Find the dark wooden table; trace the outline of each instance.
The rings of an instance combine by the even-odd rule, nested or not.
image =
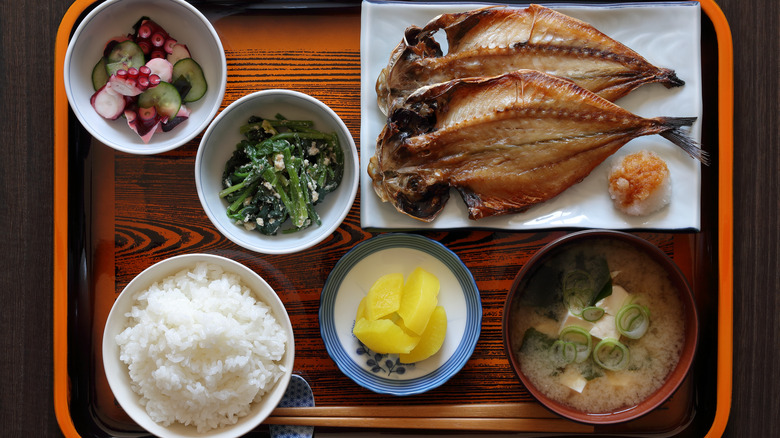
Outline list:
[[[1,185],[0,192],[1,265],[5,267],[0,274],[0,376],[0,436],[61,436],[52,403],[52,272],[53,266],[52,171],[54,44],[57,28],[71,0],[4,1],[0,15],[0,81]],[[780,218],[780,89],[780,38],[780,2],[773,0],[722,0],[718,1],[731,27],[734,42],[735,114],[734,149],[734,363],[732,409],[725,437],[780,437],[780,351],[777,347],[777,334],[780,330]]]

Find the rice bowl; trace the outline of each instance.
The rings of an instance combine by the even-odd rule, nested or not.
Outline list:
[[[104,363],[111,388],[120,404],[130,417],[150,432],[160,436],[240,436],[251,430],[266,418],[282,397],[291,374],[294,352],[294,346],[290,322],[281,302],[271,288],[256,274],[244,266],[223,257],[200,254],[174,257],[148,268],[128,285],[117,300],[107,322],[103,341]]]

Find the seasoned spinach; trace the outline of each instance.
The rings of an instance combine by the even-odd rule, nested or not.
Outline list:
[[[228,202],[227,214],[237,224],[267,235],[275,235],[289,218],[292,226],[281,231],[285,233],[297,231],[322,222],[314,207],[323,200],[325,195],[335,190],[341,182],[344,168],[344,156],[336,134],[317,131],[310,120],[289,120],[278,114],[274,120],[253,116],[240,129],[243,138],[226,164],[222,177],[222,189],[218,195]]]

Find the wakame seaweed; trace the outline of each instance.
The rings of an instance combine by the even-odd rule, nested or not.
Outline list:
[[[526,285],[522,300],[522,304],[545,308],[562,301],[573,314],[579,314],[585,307],[594,305],[600,300],[612,295],[612,283],[611,274],[605,258],[592,256],[587,248],[583,246],[552,257],[533,272]]]
[[[344,156],[336,133],[318,132],[311,120],[289,120],[278,113],[273,120],[252,115],[240,129],[243,138],[226,164],[222,177],[222,189],[218,195],[228,202],[227,215],[238,225],[269,235],[275,235],[289,218],[292,227],[284,229],[283,233],[298,231],[322,222],[314,207],[340,184],[344,169]]]

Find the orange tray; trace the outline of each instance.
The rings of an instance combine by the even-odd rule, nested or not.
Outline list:
[[[54,398],[56,418],[67,437],[133,435],[145,434],[116,404],[105,380],[99,346],[105,319],[116,296],[137,273],[159,260],[182,253],[203,252],[219,254],[240,261],[261,274],[283,299],[295,329],[296,357],[293,372],[306,378],[313,388],[317,408],[278,408],[265,423],[306,424],[341,433],[393,429],[400,433],[429,430],[496,431],[593,436],[721,436],[729,416],[732,385],[732,142],[733,90],[731,33],[722,12],[712,0],[702,0],[703,142],[715,161],[702,171],[702,232],[646,232],[636,233],[658,245],[677,261],[693,286],[703,332],[692,372],[677,393],[666,403],[646,416],[624,424],[594,427],[560,418],[537,403],[514,375],[504,354],[501,332],[501,314],[506,293],[518,271],[537,249],[568,230],[517,232],[469,230],[421,232],[456,252],[473,274],[482,297],[483,313],[481,337],[469,362],[451,381],[425,394],[400,398],[372,393],[343,376],[326,352],[317,325],[319,298],[326,277],[339,258],[358,243],[378,234],[360,227],[358,199],[339,230],[314,248],[295,255],[263,255],[245,251],[222,237],[203,214],[195,190],[192,169],[200,136],[175,151],[153,156],[137,156],[117,152],[92,140],[70,111],[63,85],[63,63],[70,35],[84,16],[100,2],[76,0],[62,19],[56,41],[54,104]],[[245,94],[265,88],[288,88],[309,93],[334,108],[360,144],[360,3],[299,3],[293,8],[261,1],[225,2],[191,1],[210,18],[225,47],[228,64],[228,84],[222,108]],[[402,404],[415,409],[400,422],[394,408]],[[175,206],[167,198],[166,189],[177,194]],[[250,435],[267,436],[265,424]]]

